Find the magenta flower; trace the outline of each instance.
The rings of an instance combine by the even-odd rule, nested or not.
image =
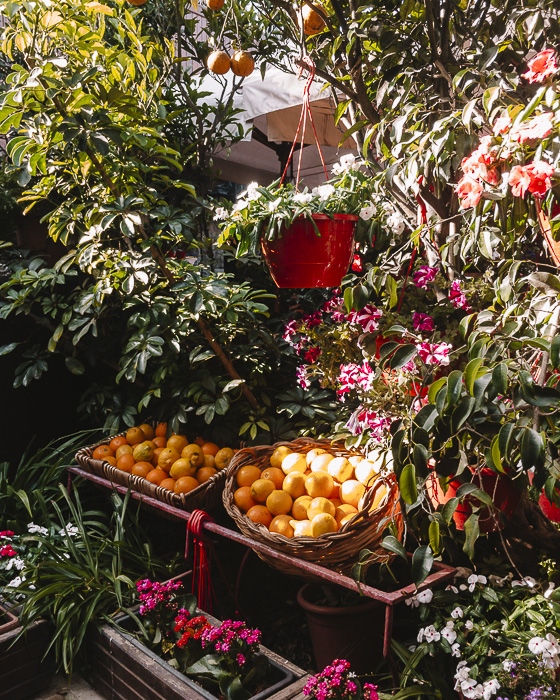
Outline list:
[[[377,412],[360,407],[352,416],[346,426],[353,435],[360,435],[366,429],[370,431],[371,437],[380,442],[386,438],[392,422],[392,419],[382,415]]]
[[[0,538],[10,538],[14,536],[14,532],[10,530],[6,530],[4,531],[0,531]]]
[[[296,376],[297,382],[300,387],[304,389],[307,389],[312,385],[307,375],[307,370],[306,366],[302,365],[296,368]]]
[[[433,365],[440,366],[449,365],[449,353],[452,348],[450,344],[444,342],[440,343],[432,343],[423,342],[416,345],[420,357],[426,365]]]
[[[304,355],[304,360],[310,363],[315,362],[321,353],[321,349],[316,346],[308,349]]]
[[[7,544],[1,547],[0,548],[0,557],[12,557],[17,556],[17,553],[10,544]]]
[[[425,331],[430,332],[434,330],[434,321],[432,317],[424,313],[418,312],[414,312],[412,316],[412,320],[413,326],[416,331]]]
[[[296,335],[298,332],[298,323],[295,319],[286,324],[282,338],[288,343],[292,344],[291,340],[292,336]]]
[[[321,324],[323,320],[321,311],[318,310],[314,312],[303,317],[302,322],[309,328],[316,326]]]
[[[413,281],[416,286],[427,290],[429,284],[434,280],[437,274],[438,270],[437,268],[428,266],[421,266],[418,270],[413,273]]]
[[[379,325],[378,321],[384,313],[369,303],[361,311],[355,312],[351,312],[347,317],[347,319],[350,323],[359,324],[365,332],[372,332],[378,329]]]
[[[357,387],[365,390],[369,390],[374,377],[374,371],[368,363],[364,361],[361,366],[354,363],[344,364],[340,366],[340,373],[338,379],[340,386],[337,393],[339,399],[344,401],[344,395]]]
[[[468,312],[472,310],[465,295],[461,289],[461,284],[459,280],[454,280],[451,285],[449,293],[449,299],[454,307],[462,309]]]

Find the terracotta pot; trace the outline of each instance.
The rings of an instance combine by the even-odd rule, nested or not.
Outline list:
[[[498,474],[486,467],[479,470],[471,470],[471,482],[491,496],[496,509],[507,519],[511,518],[519,504],[521,493],[507,476]],[[464,482],[454,479],[449,482],[448,488],[444,495],[436,475],[431,475],[426,483],[427,491],[433,506],[443,505],[456,496],[457,491]],[[502,529],[504,519],[493,513],[487,508],[483,508],[478,511],[480,532],[484,534]],[[458,530],[464,530],[465,522],[472,513],[471,504],[479,504],[478,498],[466,496],[459,503],[453,517],[455,525]]]
[[[261,244],[263,255],[275,284],[281,288],[301,288],[334,287],[339,286],[343,277],[348,271],[352,258],[354,245],[353,236],[358,217],[350,214],[335,214],[333,219],[324,214],[314,214],[313,218],[320,233],[318,236],[311,220],[301,216],[289,227],[282,230],[281,236],[273,240],[262,240]]]
[[[375,664],[382,654],[383,642],[385,607],[381,602],[365,597],[360,603],[348,606],[332,607],[319,603],[324,597],[320,584],[308,583],[298,591],[297,600],[305,613],[311,637],[316,666],[319,672],[335,659],[345,659],[349,661],[354,672],[358,674],[366,674],[372,671]]]

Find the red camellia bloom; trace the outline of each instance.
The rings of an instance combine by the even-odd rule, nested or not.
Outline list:
[[[456,189],[457,194],[460,200],[460,204],[462,208],[467,208],[474,207],[478,204],[482,197],[483,187],[479,181],[468,175],[465,175],[459,182]]]
[[[514,166],[511,170],[508,182],[512,189],[512,195],[519,197],[524,197],[527,191],[539,197],[543,197],[551,187],[551,177],[554,173],[554,169],[550,164],[543,161],[537,161],[524,166]]]
[[[554,49],[545,49],[532,58],[528,63],[528,70],[522,74],[523,78],[527,79],[529,83],[543,82],[557,71],[560,66],[557,62],[556,57],[556,53]]]

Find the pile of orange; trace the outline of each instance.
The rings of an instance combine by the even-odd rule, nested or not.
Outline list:
[[[216,443],[208,441],[199,436],[192,444],[184,434],[172,434],[167,438],[168,430],[166,423],[160,423],[153,427],[146,423],[139,426],[130,428],[125,434],[114,437],[110,442],[97,446],[92,453],[92,458],[103,460],[120,470],[145,479],[151,483],[179,494],[190,492],[229,465],[234,453],[230,447],[220,448]]]
[[[270,465],[261,470],[257,465],[249,464],[240,467],[236,475],[237,488],[232,496],[235,504],[251,521],[264,525],[269,531],[289,538],[302,536],[315,537],[336,532],[364,509],[368,493],[379,475],[390,469],[391,453],[373,453],[366,458],[362,456],[338,457],[321,448],[315,449],[306,454],[294,452],[286,446],[279,446],[270,457]],[[369,507],[370,512],[379,508],[387,492],[387,488],[383,482],[376,490]]]

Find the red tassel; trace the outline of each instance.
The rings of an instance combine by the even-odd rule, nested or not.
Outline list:
[[[192,582],[192,592],[197,596],[198,607],[207,612],[212,613],[214,595],[211,580],[211,545],[203,536],[203,525],[204,521],[213,522],[213,520],[205,511],[196,509],[192,512],[187,524],[187,534],[185,556],[187,558],[192,551],[192,567],[193,571]]]

